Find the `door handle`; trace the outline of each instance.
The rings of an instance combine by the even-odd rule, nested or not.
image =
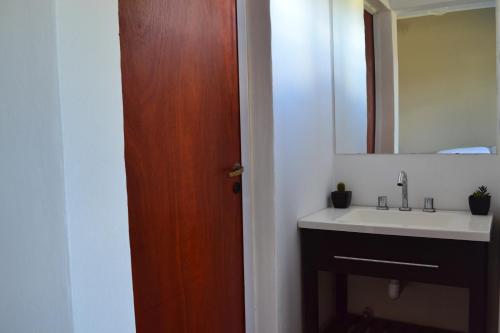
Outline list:
[[[229,172],[228,176],[231,178],[239,177],[240,176],[244,173],[244,167],[240,165],[242,164],[236,163],[233,167],[233,169]]]

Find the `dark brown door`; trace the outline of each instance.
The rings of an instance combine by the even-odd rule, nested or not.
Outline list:
[[[367,78],[367,153],[371,154],[375,153],[375,148],[376,104],[375,63],[374,30],[373,15],[366,11],[364,12],[365,30],[365,41]]]
[[[125,145],[132,263],[137,333],[243,333],[244,327],[243,251],[242,230],[242,200],[239,188],[241,177],[228,175],[234,164],[240,161],[240,134],[236,10],[234,0],[119,0],[125,127]]]

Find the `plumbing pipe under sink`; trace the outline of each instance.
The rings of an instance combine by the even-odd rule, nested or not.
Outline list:
[[[402,292],[404,288],[400,280],[390,280],[388,287],[388,295],[390,299],[395,300],[399,299]]]

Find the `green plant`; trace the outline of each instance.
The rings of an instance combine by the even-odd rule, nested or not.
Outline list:
[[[473,197],[478,198],[486,198],[491,197],[490,193],[488,193],[488,190],[486,186],[481,186],[473,193]]]
[[[341,182],[337,184],[337,191],[340,192],[345,192],[346,188],[346,185],[343,183]]]

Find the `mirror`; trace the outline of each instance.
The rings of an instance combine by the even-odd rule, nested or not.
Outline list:
[[[498,131],[497,101],[496,38],[496,1],[458,0],[393,0],[388,1],[372,0],[332,0],[333,55],[335,107],[336,154],[496,154]]]

